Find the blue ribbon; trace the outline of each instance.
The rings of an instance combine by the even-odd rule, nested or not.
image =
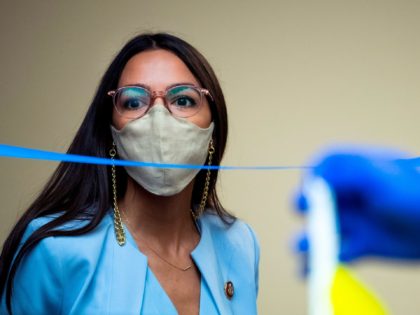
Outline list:
[[[60,153],[36,149],[15,146],[4,144],[0,144],[0,157],[30,159],[79,163],[103,165],[129,166],[134,167],[174,168],[179,169],[200,169],[223,170],[302,170],[315,168],[312,166],[222,166],[195,165],[193,164],[172,164],[145,162],[125,160],[114,160],[107,158]],[[416,168],[420,168],[420,157],[404,159],[396,160],[400,162]]]
[[[42,160],[91,164],[104,165],[129,166],[134,167],[174,168],[181,169],[200,169],[223,170],[287,170],[308,169],[313,168],[310,166],[216,166],[185,164],[172,164],[158,163],[123,160],[113,160],[108,158],[104,158],[71,154],[60,153],[36,149],[15,146],[4,144],[0,144],[0,157],[29,159]]]

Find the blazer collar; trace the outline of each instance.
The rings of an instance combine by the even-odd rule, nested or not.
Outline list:
[[[199,243],[193,251],[191,255],[201,273],[202,278],[206,281],[219,313],[224,315],[232,313],[229,304],[230,302],[225,295],[224,290],[225,281],[227,280],[227,268],[229,264],[232,253],[223,250],[224,245],[223,241],[217,239],[216,235],[213,236],[204,214],[198,221],[198,226],[201,231],[201,238]]]
[[[109,304],[109,314],[117,314],[123,309],[127,310],[125,314],[139,314],[140,310],[141,312],[148,264],[146,256],[140,252],[136,244],[129,231],[126,230],[127,243],[123,246],[119,246],[113,234],[111,238],[113,259],[112,268],[110,275],[112,278],[112,293]],[[227,315],[232,313],[228,300],[224,292],[224,285],[227,280],[227,272],[233,252],[224,249],[225,245],[222,239],[218,239],[217,232],[211,230],[205,214],[197,221],[198,227],[201,233],[201,238],[199,243],[193,251],[191,255],[209,289],[220,314]],[[111,221],[112,227],[108,232],[114,234],[113,221]]]

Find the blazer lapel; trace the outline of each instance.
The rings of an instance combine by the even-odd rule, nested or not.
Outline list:
[[[201,229],[201,239],[199,245],[194,250],[191,255],[200,271],[202,276],[206,282],[219,312],[219,314],[232,314],[229,303],[230,302],[225,295],[224,291],[224,287],[226,279],[226,269],[230,260],[231,254],[223,251],[223,243],[217,244],[212,234],[204,219],[199,220],[199,226]],[[216,253],[216,245],[217,246],[217,252]]]

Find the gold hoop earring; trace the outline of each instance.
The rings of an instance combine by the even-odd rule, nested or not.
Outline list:
[[[195,212],[192,211],[193,218],[196,220],[202,215],[205,209],[207,202],[211,173],[211,171],[209,167],[207,170],[206,177],[201,200],[198,210]],[[215,150],[212,138],[209,143],[208,156],[208,166],[211,166],[212,162],[213,155],[215,151]]]
[[[118,206],[117,199],[116,176],[116,171],[114,163],[114,159],[116,155],[116,147],[114,142],[113,146],[109,152],[112,161],[111,170],[112,182],[113,198],[114,220],[114,229],[116,238],[119,245],[121,246],[125,245],[126,241],[125,231],[124,230],[123,226],[120,212]]]

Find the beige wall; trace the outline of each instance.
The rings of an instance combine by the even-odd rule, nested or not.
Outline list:
[[[218,74],[226,95],[230,119],[230,137],[225,161],[226,165],[283,164],[302,164],[317,149],[329,143],[347,141],[400,147],[419,155],[420,79],[420,1],[410,1],[240,1],[27,1],[0,3],[0,93],[0,142],[64,152],[79,125],[102,74],[112,57],[126,40],[142,30],[169,31],[188,40],[206,55]],[[298,183],[301,173],[297,171],[262,172],[246,171],[223,172],[220,185],[221,194],[226,206],[254,227],[259,237],[262,249],[259,306],[261,314],[304,314],[306,310],[305,284],[297,276],[297,265],[290,248],[290,238],[301,226],[301,220],[293,214],[290,204],[290,194]],[[34,197],[55,167],[56,163],[0,159],[1,190],[0,195],[0,240],[4,239],[16,218]],[[420,267],[370,261],[360,263],[353,268],[384,298],[394,314],[415,315],[420,310]]]

